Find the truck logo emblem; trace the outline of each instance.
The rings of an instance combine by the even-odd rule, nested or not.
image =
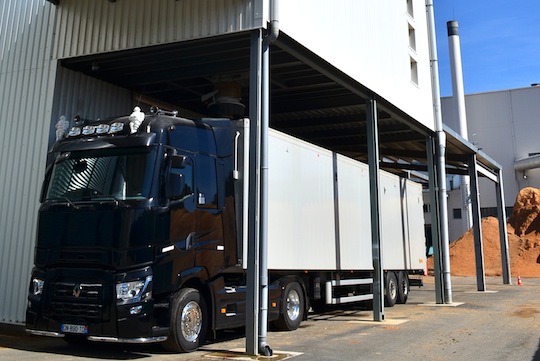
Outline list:
[[[77,298],[80,296],[82,289],[82,288],[81,284],[78,284],[73,288],[72,295]]]

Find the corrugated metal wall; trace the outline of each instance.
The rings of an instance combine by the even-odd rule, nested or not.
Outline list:
[[[111,2],[104,0],[62,0],[58,10],[58,17],[56,29],[57,36],[54,49],[55,56],[61,58],[166,43],[211,36],[250,29],[262,25],[262,0],[184,0],[180,1],[166,0],[135,0]]]
[[[0,106],[2,113],[0,123],[0,323],[24,323],[27,290],[33,259],[33,251],[40,186],[40,180],[44,174],[47,139],[43,135],[48,133],[55,71],[51,66],[50,53],[52,42],[52,34],[49,30],[49,25],[54,19],[54,6],[42,0],[1,1],[0,10]]]
[[[104,118],[119,115],[124,115],[130,113],[135,103],[132,98],[132,93],[124,89],[87,76],[81,73],[72,71],[65,68],[59,67],[57,72],[55,92],[52,114],[52,121],[50,122],[49,145],[50,147],[55,139],[55,123],[63,115],[73,123],[73,119],[77,115],[85,119],[93,119]]]
[[[0,107],[2,114],[0,121],[0,307],[0,323],[24,323],[28,283],[33,262],[33,250],[35,237],[39,194],[45,167],[47,150],[54,140],[54,124],[61,115],[94,118],[128,113],[133,103],[131,93],[111,85],[59,67],[57,59],[185,40],[251,29],[263,25],[263,5],[269,0],[119,0],[115,2],[104,0],[62,0],[58,7],[44,0],[5,0],[0,3]]]

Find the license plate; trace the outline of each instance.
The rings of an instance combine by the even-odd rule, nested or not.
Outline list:
[[[63,324],[61,326],[61,332],[66,333],[87,334],[88,332],[88,326],[83,325]]]

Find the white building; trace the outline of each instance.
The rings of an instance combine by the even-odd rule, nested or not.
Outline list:
[[[537,137],[540,132],[540,87],[532,86],[531,87],[465,95],[469,141],[493,158],[503,168],[504,190],[507,217],[511,215],[511,211],[519,191],[525,187],[540,187],[540,163],[534,161],[540,153],[540,144]],[[448,187],[449,191],[448,205],[449,209],[449,221],[450,241],[456,240],[464,233],[461,224],[461,197],[459,189],[459,176],[449,177]],[[479,196],[482,217],[497,215],[497,206],[494,187],[492,182],[481,178]],[[452,97],[443,97],[441,101],[443,122],[454,129],[458,128]],[[525,170],[515,170],[515,163],[521,164],[526,163]]]

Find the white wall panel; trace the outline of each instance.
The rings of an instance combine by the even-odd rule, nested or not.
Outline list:
[[[280,1],[280,29],[299,42],[359,82],[407,113],[415,119],[429,128],[434,129],[431,89],[429,52],[425,8],[425,2],[421,0],[411,0],[413,5],[412,16],[407,9],[407,0],[372,1],[348,0],[333,1],[325,0]],[[415,60],[417,67],[417,75],[413,76],[411,68],[411,60]],[[413,29],[415,41],[411,45],[409,29]]]
[[[339,210],[339,228],[340,260],[342,269],[360,269],[371,270],[373,267],[371,231],[370,198],[369,179],[369,166],[341,155],[337,155],[338,200]]]
[[[426,267],[425,229],[423,219],[423,192],[422,185],[409,180],[400,180],[405,187],[402,191],[406,196],[404,200],[406,213],[404,217],[407,226],[405,227],[407,236],[406,255],[405,261],[408,267],[415,269],[419,268],[421,269]]]
[[[268,268],[273,269],[291,269],[295,270],[314,269],[336,269],[336,244],[334,210],[332,206],[334,202],[333,169],[332,152],[272,130],[269,137],[269,174],[268,195],[269,199],[268,212]]]
[[[52,34],[49,30],[49,26],[54,20],[54,6],[43,0],[19,0],[15,1],[3,1],[0,6],[0,108],[2,112],[0,123],[0,289],[0,323],[24,323],[27,292],[30,274],[33,263],[33,250],[36,226],[39,192],[44,169],[47,144],[46,135],[49,129],[55,69],[50,59],[50,49],[52,42]]]
[[[219,35],[232,32],[242,31],[262,26],[262,0],[183,0],[179,1],[169,0],[119,0],[112,2],[105,0],[63,0],[57,8],[58,14],[54,51],[55,57],[62,58],[167,43]]]

